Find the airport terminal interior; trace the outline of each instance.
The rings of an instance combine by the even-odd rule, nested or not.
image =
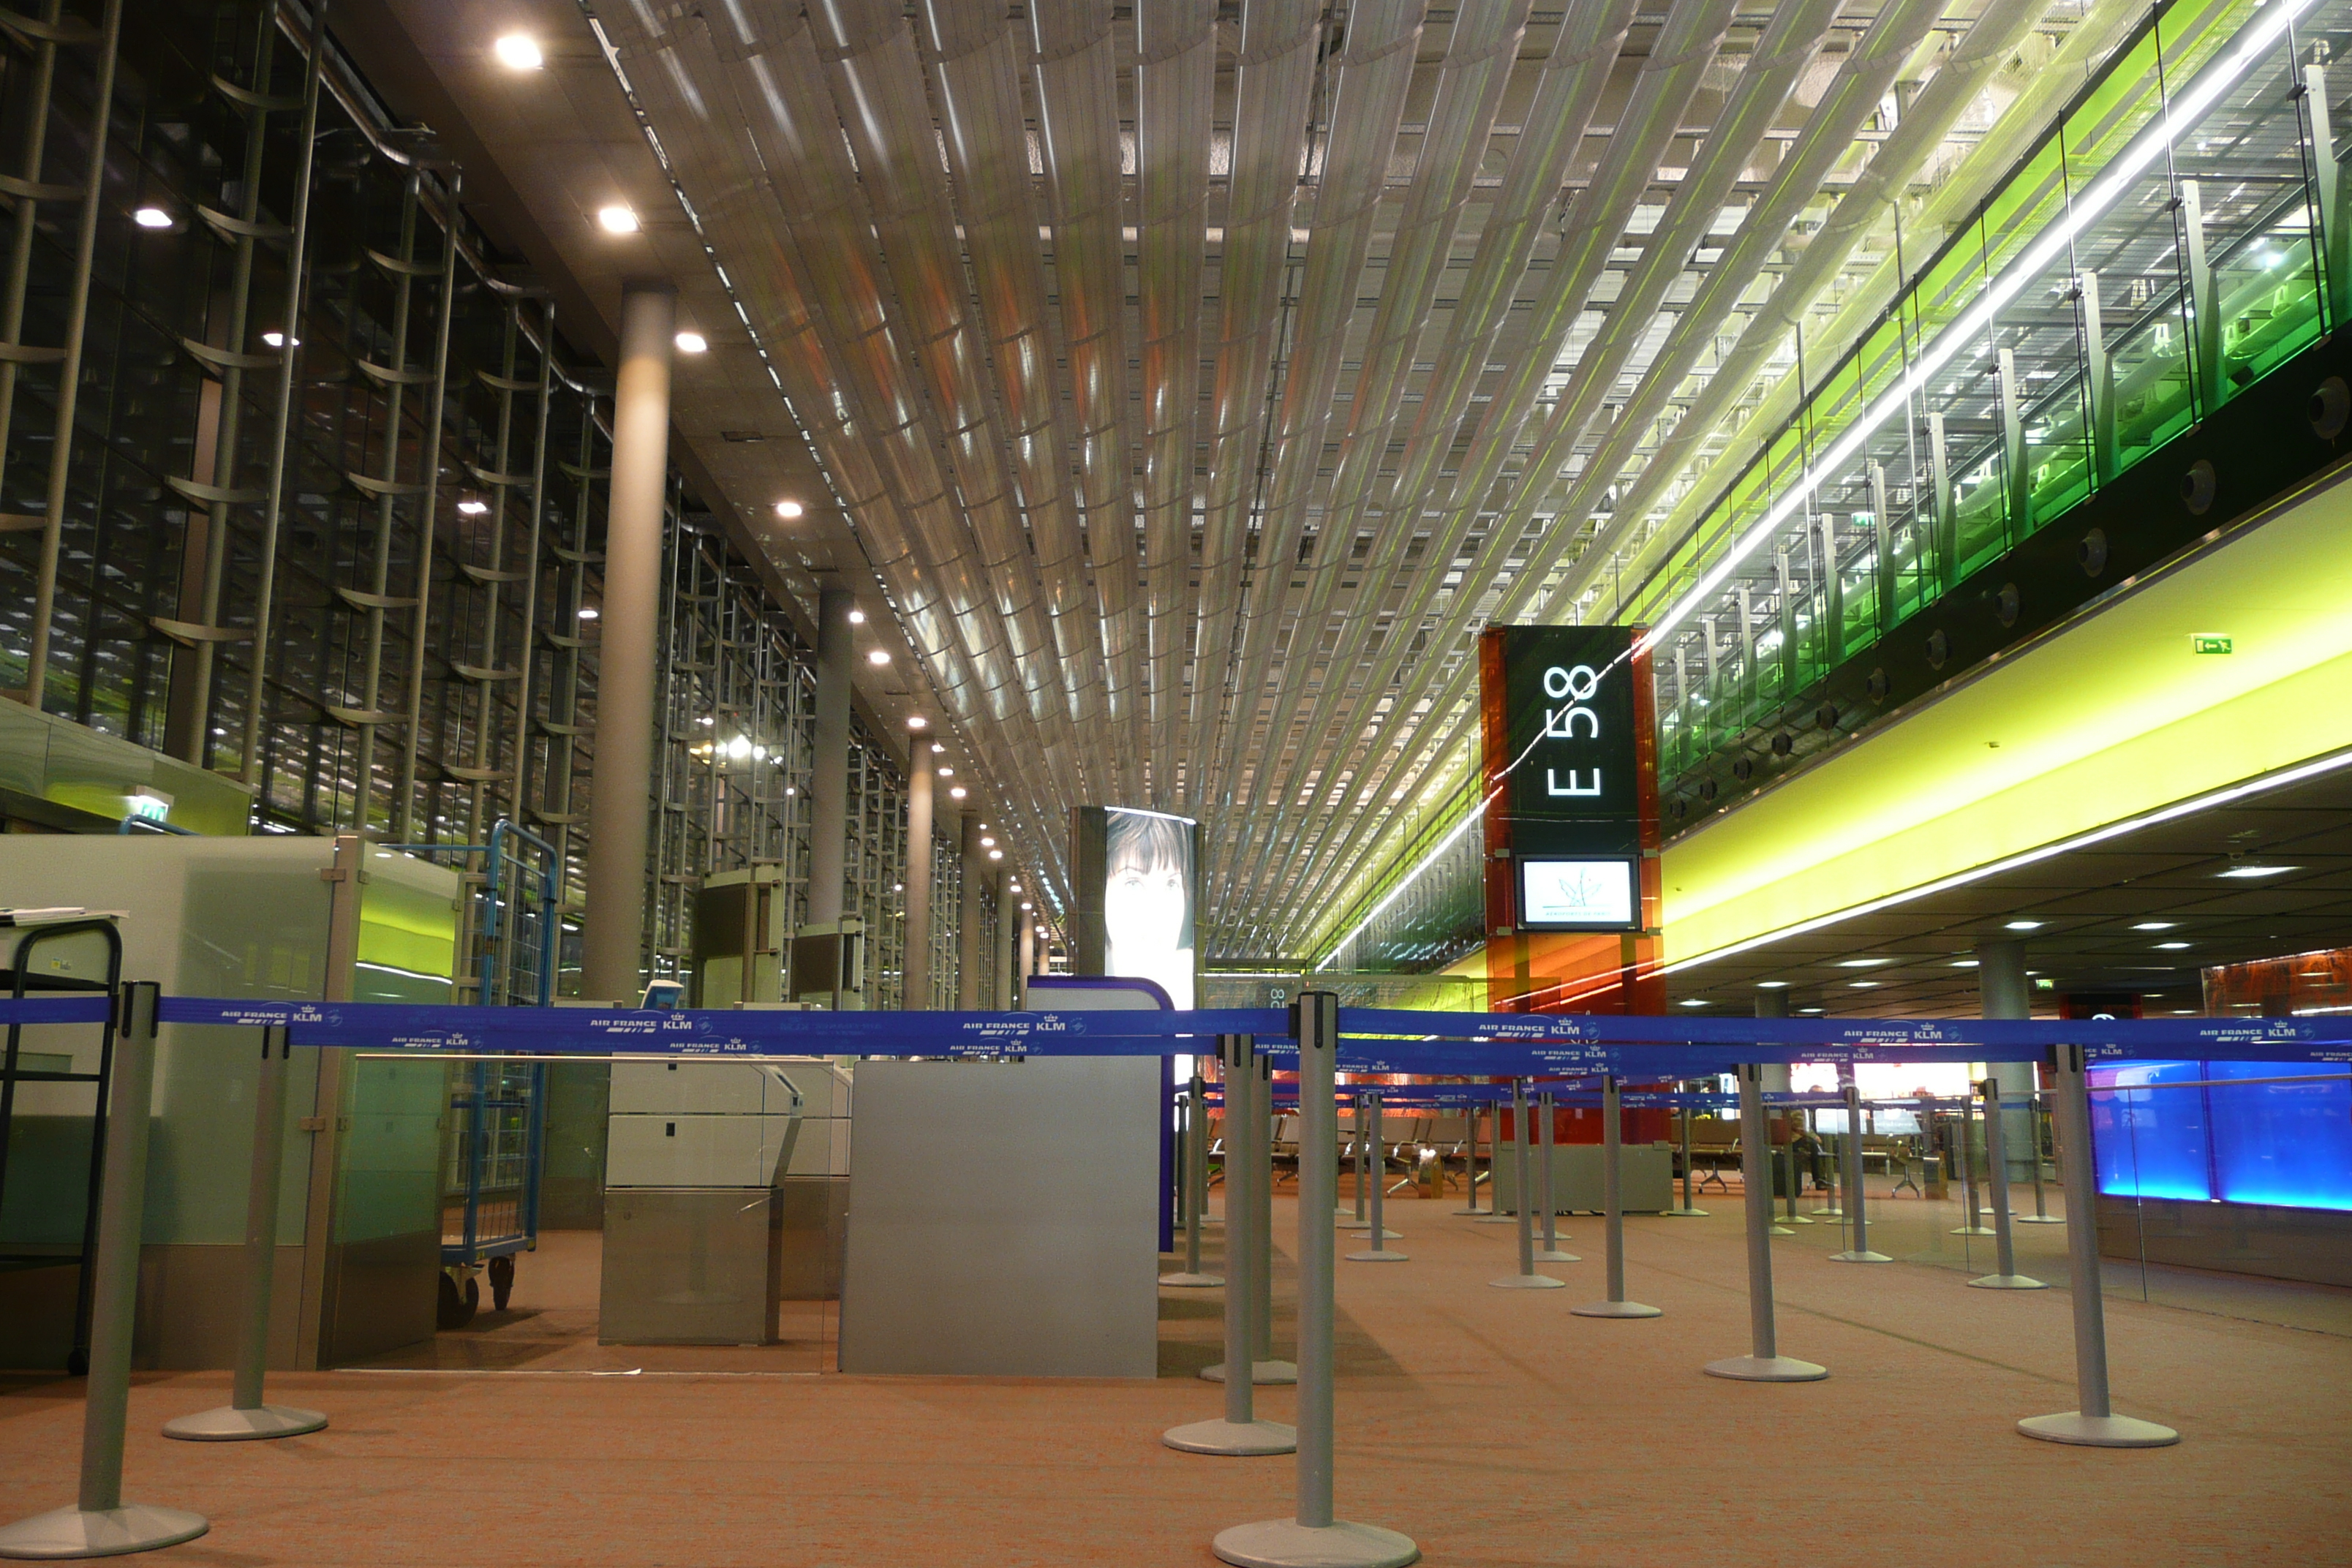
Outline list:
[[[0,1559],[375,1565],[1456,1564],[2352,1563],[2352,0],[0,0]]]

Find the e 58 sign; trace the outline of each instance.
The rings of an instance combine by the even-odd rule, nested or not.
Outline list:
[[[1509,840],[1515,857],[1638,857],[1642,847],[1632,627],[1601,626],[1502,627],[1505,710],[1510,772],[1503,805],[1510,816]]]

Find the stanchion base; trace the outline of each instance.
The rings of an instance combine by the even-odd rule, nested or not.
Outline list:
[[[1834,1221],[1842,1221],[1845,1216],[1843,1210],[1835,1207],[1828,1207],[1810,1211],[1815,1220],[1825,1219]]]
[[[1369,1225],[1359,1226],[1351,1226],[1346,1227],[1349,1234],[1370,1240],[1374,1239]],[[1383,1241],[1403,1238],[1403,1233],[1383,1228],[1376,1239]]]
[[[1685,1207],[1675,1207],[1661,1212],[1664,1217],[1707,1217],[1710,1212],[1703,1209]]]
[[[1465,1207],[1450,1212],[1456,1216],[1475,1217],[1488,1214],[1488,1210],[1477,1208]]]
[[[2042,1440],[2074,1445],[2109,1447],[2158,1447],[2179,1443],[2179,1434],[2168,1426],[2123,1416],[2087,1417],[2077,1411],[2022,1419],[2017,1423],[2017,1429],[2025,1436]]]
[[[1217,1534],[1212,1547],[1217,1558],[1238,1568],[1403,1568],[1421,1560],[1418,1546],[1410,1537],[1373,1526],[1340,1521],[1319,1527],[1305,1526],[1288,1519],[1235,1526]]]
[[[1951,1228],[1947,1234],[1957,1236],[1978,1237],[1992,1237],[1997,1234],[1992,1228],[1979,1226]]]
[[[1720,1360],[1707,1363],[1702,1369],[1706,1374],[1728,1380],[1756,1382],[1801,1382],[1823,1380],[1829,1375],[1827,1369],[1818,1364],[1789,1357],[1778,1356],[1767,1358],[1747,1355]]]
[[[1792,1236],[1798,1233],[1785,1226],[1777,1224],[1771,1226],[1768,1234],[1777,1236]]]
[[[245,1441],[298,1436],[325,1428],[330,1420],[323,1413],[280,1405],[266,1405],[252,1409],[220,1407],[167,1421],[162,1430],[165,1437],[193,1441]]]
[[[1645,1319],[1664,1316],[1662,1309],[1634,1301],[1603,1300],[1583,1304],[1570,1310],[1572,1315],[1592,1318],[1617,1319]]]
[[[2062,1225],[2066,1223],[2063,1217],[2041,1215],[2033,1215],[2013,1216],[2012,1224],[2048,1225]]]
[[[1382,1246],[1367,1250],[1353,1252],[1344,1255],[1344,1260],[1364,1262],[1402,1262],[1410,1260],[1410,1255],[1391,1250]]]
[[[1534,1254],[1534,1260],[1538,1262],[1581,1262],[1580,1256],[1556,1248],[1538,1249]]]
[[[1296,1364],[1288,1361],[1268,1360],[1253,1363],[1252,1384],[1255,1386],[1295,1384],[1298,1379]],[[1198,1375],[1204,1381],[1220,1384],[1225,1381],[1226,1371],[1224,1363],[1219,1363],[1202,1369]]]
[[[1161,1287],[1182,1288],[1211,1288],[1223,1286],[1224,1277],[1202,1273],[1180,1272],[1159,1277],[1158,1282]]]
[[[124,1554],[171,1546],[205,1535],[210,1522],[203,1516],[184,1510],[133,1503],[101,1511],[87,1511],[68,1506],[0,1527],[0,1558],[28,1560],[61,1560]]]
[[[1971,1287],[1993,1289],[2035,1290],[2049,1289],[2047,1283],[2033,1278],[2021,1275],[1990,1275],[1967,1281]]]
[[[1174,1426],[1162,1434],[1163,1445],[1181,1452],[1234,1457],[1255,1457],[1295,1453],[1297,1439],[1295,1427],[1265,1420],[1239,1424],[1218,1419]]]
[[[1815,1223],[1811,1219],[1801,1215],[1784,1215],[1778,1217],[1777,1224],[1783,1226],[1810,1226]]]
[[[1487,1283],[1491,1288],[1507,1289],[1545,1289],[1564,1288],[1565,1281],[1538,1274],[1521,1274],[1490,1279]]]
[[[1475,1223],[1488,1224],[1516,1224],[1517,1219],[1517,1212],[1485,1211],[1478,1215]]]
[[[1888,1263],[1895,1260],[1889,1256],[1874,1250],[1850,1250],[1830,1255],[1828,1260],[1848,1263],[1864,1264],[1871,1263]]]

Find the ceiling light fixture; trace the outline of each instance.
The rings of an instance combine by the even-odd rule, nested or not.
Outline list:
[[[2164,921],[2151,921],[2136,923],[2131,929],[2140,931],[2158,931],[2175,929],[2178,922]]]
[[[848,612],[847,619],[850,625],[861,625],[865,623],[866,618],[865,613],[861,610],[854,608]]]
[[[1879,988],[1882,983],[1868,981],[1856,981],[1849,983],[1850,988]]]
[[[493,53],[500,64],[512,70],[528,71],[540,69],[544,62],[543,52],[535,39],[526,34],[515,33],[502,36],[494,42]]]
[[[778,501],[773,510],[779,518],[787,521],[797,520],[804,514],[804,508],[802,503],[794,500],[788,499]]]
[[[2015,931],[2025,931],[2042,929],[2045,922],[2037,920],[2019,919],[2004,922],[2004,929]]]
[[[578,612],[578,619],[584,621],[593,621],[600,618],[600,612],[595,606],[583,606]]]
[[[1685,998],[1678,1005],[1689,1008],[1701,1008],[1710,1005],[1706,998]]]
[[[940,754],[944,752],[946,747],[941,743],[935,742],[930,744],[930,752],[934,754]],[[943,774],[951,774],[951,770],[941,770]]]
[[[966,798],[968,792],[963,786],[955,786],[950,789],[950,794],[951,798],[959,800]]]
[[[263,342],[268,346],[274,348],[281,348],[286,345],[283,332],[277,331],[269,331],[262,334]],[[300,341],[298,337],[295,341],[295,346],[300,346]]]
[[[1000,849],[992,849],[988,852],[991,861],[1002,861],[1003,858],[1003,851]]]
[[[458,501],[457,510],[466,516],[478,516],[487,513],[489,509],[488,503],[477,498],[470,498]]]
[[[938,769],[938,776],[950,778],[954,776],[954,770],[950,765]],[[944,749],[935,744],[933,749],[936,752]]]
[[[707,352],[709,345],[707,338],[698,331],[689,330],[678,331],[674,338],[674,343],[678,352],[688,354],[698,354]]]
[[[983,837],[980,841],[982,847],[995,847],[996,840],[992,837]]]
[[[928,719],[921,715],[910,715],[906,721],[907,727],[911,731],[919,731],[928,728]]]
[[[2266,878],[2301,870],[2301,867],[2278,865],[2246,865],[2232,867],[2217,874],[2222,879],[2249,879]]]
[[[1790,987],[1790,982],[1774,980],[1757,983],[1759,989],[1785,989]]]
[[[2191,944],[2185,941],[2169,941],[2154,944],[2158,951],[2179,951],[2188,949]]]
[[[1878,966],[1890,963],[1891,959],[1884,957],[1870,957],[1839,961],[1836,967],[1852,968],[1864,968]]]
[[[886,650],[878,648],[868,651],[867,660],[870,665],[879,667],[887,665],[890,661],[890,654]]]
[[[597,213],[597,220],[601,227],[609,234],[619,236],[630,235],[638,232],[640,226],[639,220],[634,210],[625,205],[616,204],[604,206]]]
[[[136,209],[132,215],[134,223],[141,227],[152,230],[171,229],[174,221],[169,212],[160,206],[145,205]]]

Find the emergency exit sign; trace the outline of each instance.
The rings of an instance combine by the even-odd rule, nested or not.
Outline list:
[[[2233,650],[2232,638],[2228,635],[2210,633],[2198,633],[2191,636],[2192,652],[2198,655],[2231,655]]]

